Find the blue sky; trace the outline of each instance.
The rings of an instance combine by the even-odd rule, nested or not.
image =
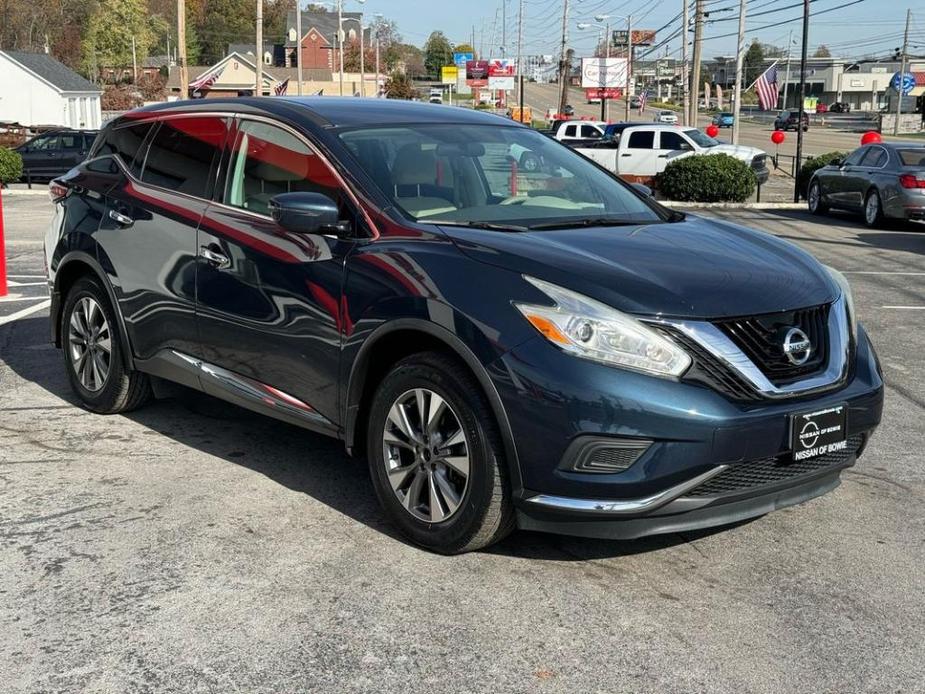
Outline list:
[[[861,0],[850,6],[838,8],[853,0],[811,0],[811,11],[821,13],[810,19],[810,50],[821,44],[828,45],[833,55],[855,58],[871,54],[885,55],[901,44],[907,6],[913,10],[911,53],[925,56],[925,2],[918,0],[894,2],[886,0]],[[474,25],[477,45],[482,42],[487,49],[494,35],[494,55],[499,55],[502,27],[500,10],[503,0],[471,0],[448,2],[444,0],[367,0],[362,10],[368,14],[380,12],[395,21],[406,42],[422,45],[432,30],[441,29],[455,43],[468,41]],[[626,24],[622,16],[631,12],[635,28],[657,29],[670,22],[681,12],[680,0],[570,0],[569,41],[579,55],[590,53],[598,36],[597,29],[580,31],[575,25],[581,20],[592,22],[595,14],[611,14],[613,24]],[[802,22],[794,21],[774,27],[762,28],[801,16],[800,0],[747,0],[746,42],[758,37],[763,42],[785,46],[791,29],[798,46]],[[524,33],[525,53],[556,53],[561,39],[562,0],[524,0],[525,29]],[[713,22],[706,26],[704,50],[705,57],[734,54],[736,38],[721,35],[737,32],[738,0],[705,0]],[[518,0],[507,0],[508,57],[516,54]],[[680,39],[676,38],[667,45],[670,55],[680,55]],[[679,20],[659,35],[659,39],[667,38],[679,24]],[[357,9],[356,0],[345,0],[345,9]]]

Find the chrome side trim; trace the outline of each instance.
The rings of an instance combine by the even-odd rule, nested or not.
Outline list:
[[[792,397],[830,388],[843,381],[847,375],[850,341],[846,304],[842,295],[830,307],[827,326],[829,342],[828,366],[823,372],[785,386],[775,386],[735,343],[713,324],[705,321],[689,321],[666,319],[650,322],[670,325],[684,333],[741,376],[762,396],[773,399]]]
[[[726,469],[729,465],[718,465],[710,470],[680,484],[647,497],[623,500],[602,500],[564,497],[541,494],[528,498],[527,502],[552,510],[611,516],[645,513],[656,509],[681,496]]]

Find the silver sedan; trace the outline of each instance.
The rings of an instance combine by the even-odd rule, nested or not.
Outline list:
[[[815,172],[809,184],[807,196],[809,210],[815,214],[824,214],[831,208],[862,212],[867,226],[874,227],[881,225],[885,219],[910,220],[925,220],[925,144],[911,143],[878,143],[860,147],[852,152],[843,160],[837,160]]]

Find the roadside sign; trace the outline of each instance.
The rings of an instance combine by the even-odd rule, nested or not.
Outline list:
[[[913,73],[908,72],[901,75],[897,71],[892,77],[890,81],[890,85],[893,90],[899,92],[901,87],[901,94],[904,96],[909,96],[915,87],[915,77]]]
[[[474,59],[474,54],[471,52],[453,52],[453,63],[458,67],[461,72],[464,72],[466,67],[466,63]]]
[[[471,87],[483,87],[488,85],[488,79],[489,61],[485,60],[468,60],[466,63],[466,78],[467,84]]]
[[[648,46],[655,43],[656,30],[632,30],[632,42],[634,46]],[[614,30],[612,33],[612,45],[617,46],[626,46],[628,42],[628,32],[625,30]]]
[[[627,58],[581,58],[581,64],[582,68],[581,87],[586,88],[617,88],[625,86],[627,78]]]
[[[441,67],[441,83],[455,85],[458,79],[458,68],[454,65],[452,66],[445,66]]]

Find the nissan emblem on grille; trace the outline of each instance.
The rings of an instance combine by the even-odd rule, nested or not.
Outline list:
[[[783,341],[783,351],[789,361],[793,364],[798,366],[807,362],[812,353],[812,344],[805,332],[798,328],[792,327],[787,332]]]

